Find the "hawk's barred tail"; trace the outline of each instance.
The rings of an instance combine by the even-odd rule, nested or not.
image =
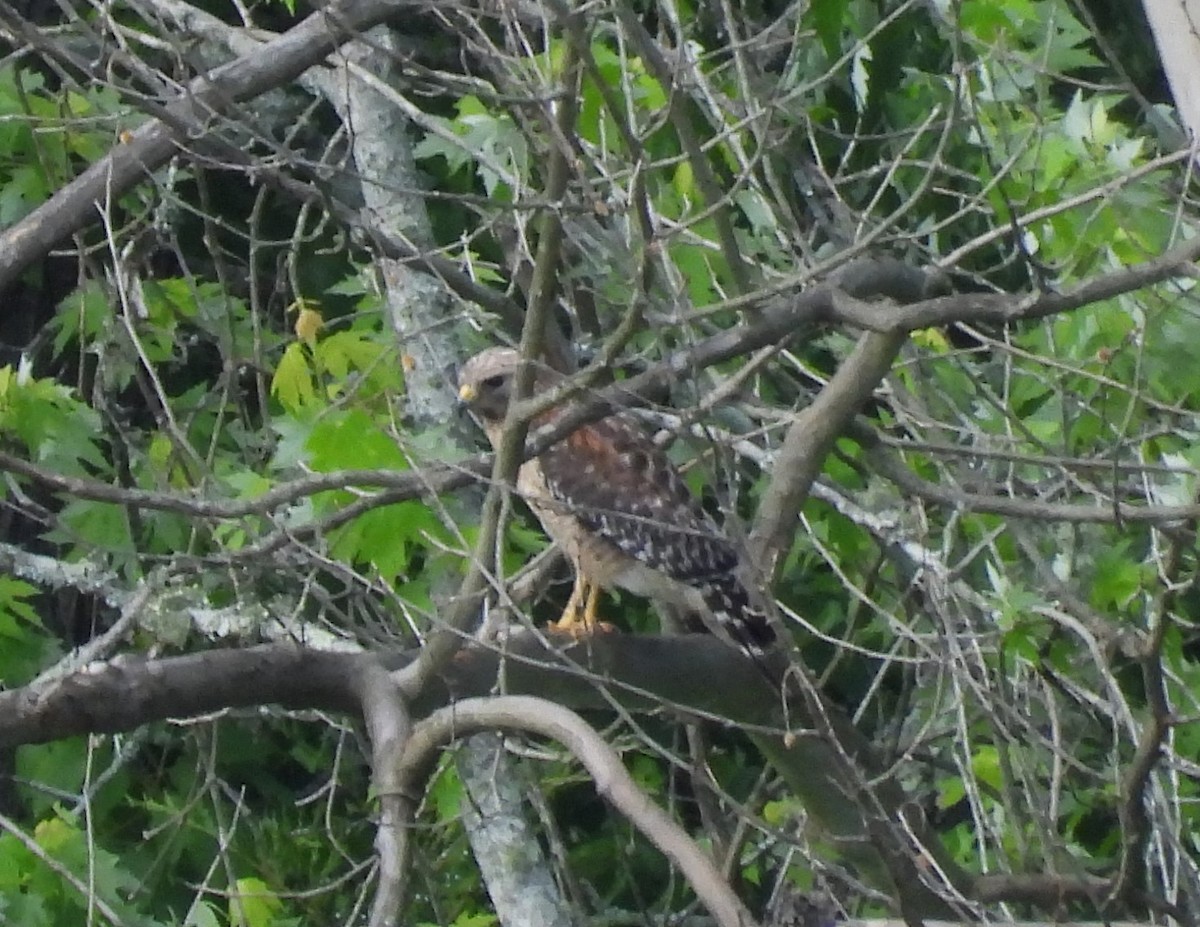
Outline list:
[[[761,656],[776,643],[776,635],[765,614],[753,606],[748,593],[734,572],[730,572],[707,578],[699,587],[702,597],[713,616],[734,643],[751,656]]]

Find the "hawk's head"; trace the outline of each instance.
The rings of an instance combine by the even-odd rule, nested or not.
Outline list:
[[[486,422],[502,422],[513,393],[515,377],[521,363],[520,354],[515,350],[505,347],[493,347],[480,352],[468,360],[459,371],[459,400]]]

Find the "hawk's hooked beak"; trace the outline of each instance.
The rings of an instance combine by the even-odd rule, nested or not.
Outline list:
[[[461,386],[458,395],[458,400],[461,405],[466,405],[474,401],[478,395],[478,390],[474,385],[469,383]]]

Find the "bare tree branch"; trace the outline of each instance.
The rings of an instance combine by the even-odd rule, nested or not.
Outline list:
[[[753,927],[754,920],[708,858],[684,831],[639,789],[606,742],[574,712],[544,699],[525,696],[499,696],[491,698],[462,700],[429,716],[415,727],[400,764],[399,779],[410,795],[419,793],[431,767],[442,749],[452,741],[475,732],[497,729],[526,732],[552,738],[567,748],[588,771],[599,793],[611,803],[678,867],[721,927]]]
[[[215,711],[273,703],[295,708],[319,707],[355,714],[361,706],[355,685],[373,656],[315,651],[292,645],[264,645],[242,649],[218,650],[156,660],[131,658],[112,661],[94,669],[82,670],[43,686],[29,686],[0,692],[0,746],[41,743],[81,734],[127,732],[147,723]]]
[[[411,721],[390,675],[379,663],[366,662],[355,683],[372,750],[373,785],[380,802],[380,818],[376,834],[376,847],[379,870],[378,885],[373,902],[369,927],[395,927],[399,922],[399,915],[409,874],[407,814],[395,775],[411,730]]]
[[[776,458],[774,474],[761,502],[758,520],[750,539],[750,560],[766,579],[772,576],[779,552],[795,533],[796,515],[832,446],[887,373],[906,336],[902,334],[880,335],[871,333],[862,336],[855,349],[839,367],[838,371],[810,406],[797,415]]]

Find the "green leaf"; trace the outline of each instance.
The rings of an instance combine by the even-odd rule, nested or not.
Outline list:
[[[11,367],[0,368],[0,433],[15,434],[28,448],[31,458],[66,474],[94,476],[96,471],[108,470],[107,461],[96,442],[101,429],[98,414],[72,396],[71,391],[52,380],[31,379],[24,369],[14,372]]]
[[[108,503],[76,499],[67,503],[59,514],[57,521],[59,526],[46,533],[45,537],[49,540],[73,545],[78,552],[89,552],[97,549],[109,553],[134,554],[136,550],[128,518],[128,511],[124,506]]]
[[[529,164],[528,145],[524,135],[512,119],[506,114],[494,115],[476,97],[468,95],[458,100],[458,118],[447,125],[461,141],[457,145],[440,136],[429,134],[414,148],[414,156],[420,159],[441,155],[445,160],[453,173],[471,160],[475,160],[477,173],[488,195],[495,196],[501,185],[508,182],[500,169],[519,179],[527,176]]]
[[[452,927],[493,927],[499,923],[497,915],[485,912],[472,914],[465,913],[456,918],[452,923]]]
[[[86,756],[86,742],[84,738],[69,738],[44,744],[26,745],[17,750],[17,773],[26,780],[41,783],[45,791],[31,793],[31,811],[38,816],[49,814],[55,804],[51,793],[72,794],[78,792],[84,780]]]
[[[373,334],[350,330],[329,333],[319,341],[315,349],[315,356],[325,370],[334,377],[344,378],[352,371],[365,371],[379,366],[390,351]],[[387,370],[396,370],[398,365],[387,365]]]
[[[10,576],[0,575],[0,680],[9,686],[20,685],[32,676],[57,649],[52,638],[41,632],[42,620],[34,606],[26,600],[38,594],[36,587]]]
[[[481,913],[463,912],[454,921],[450,923],[449,927],[492,927],[499,923],[497,916],[490,913]],[[421,922],[417,927],[442,927],[442,925],[431,922]]]
[[[0,924],[22,925],[20,927],[57,927],[57,923],[50,911],[44,899],[24,891],[14,891],[10,894],[0,893]]]
[[[21,620],[37,627],[41,627],[41,619],[34,606],[25,600],[37,595],[39,590],[34,586],[21,580],[5,575],[0,575],[0,614],[5,614]]]
[[[848,6],[848,0],[814,0],[809,9],[809,14],[828,59],[836,59],[841,55],[843,24]]]
[[[972,758],[972,773],[978,782],[996,791],[1000,790],[1002,786],[1002,776],[999,753],[996,747],[991,745],[985,745],[976,750]]]
[[[270,389],[272,394],[288,411],[296,412],[313,402],[316,396],[316,390],[311,367],[304,346],[296,341],[287,346],[273,376]]]
[[[265,882],[258,878],[249,877],[237,879],[233,893],[229,900],[229,922],[236,927],[271,927],[278,922],[278,916],[283,909],[283,903],[275,893],[271,891]]]
[[[276,436],[274,444],[274,453],[271,460],[271,468],[277,471],[288,471],[308,462],[308,447],[316,422],[310,415],[296,416],[279,416],[272,420],[271,427]]]
[[[407,460],[400,447],[367,413],[359,409],[350,409],[344,412],[328,414],[312,428],[306,443],[310,455],[309,462],[314,469],[324,472],[345,468],[366,469],[380,468],[400,471],[408,469]]]
[[[198,900],[190,907],[183,923],[185,927],[223,927],[223,921],[212,904],[203,900]]]
[[[1091,596],[1092,603],[1098,608],[1123,607],[1135,596],[1141,592],[1143,584],[1143,565],[1129,553],[1129,541],[1120,541],[1097,550],[1094,576],[1092,581]]]
[[[372,564],[385,581],[393,582],[407,570],[414,549],[425,546],[427,535],[439,537],[444,533],[438,520],[424,504],[417,502],[405,502],[370,510],[330,535],[330,550],[333,555],[347,562]]]
[[[464,787],[452,764],[447,764],[438,775],[431,788],[431,795],[437,820],[446,823],[454,823],[458,821],[465,795]]]
[[[938,781],[936,804],[939,809],[944,810],[952,807],[964,798],[966,793],[962,777],[951,777]]]
[[[772,827],[781,828],[794,821],[803,819],[805,811],[803,803],[794,799],[768,801],[764,804],[762,810],[763,819]]]
[[[73,816],[60,810],[52,817],[39,821],[33,831],[34,838],[40,847],[63,867],[92,886],[99,897],[124,917],[133,920],[133,913],[124,899],[139,885],[139,879],[121,866],[119,858],[82,829]],[[63,914],[87,910],[87,898],[72,890],[64,891],[62,878],[39,861],[27,878],[27,884],[33,893],[53,897],[61,892]]]
[[[672,176],[672,185],[681,202],[686,203],[695,202],[696,196],[694,172],[690,162],[684,160],[678,164]]]

